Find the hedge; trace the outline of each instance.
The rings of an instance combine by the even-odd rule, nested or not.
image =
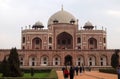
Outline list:
[[[105,69],[99,69],[99,72],[107,73],[116,74],[117,74],[117,73],[116,69],[111,68],[107,68]]]
[[[49,76],[45,78],[32,78],[34,77],[29,78],[19,77],[0,77],[0,79],[58,79],[56,71],[53,69],[41,69],[43,70],[39,69],[40,70],[36,69],[34,71],[35,73],[48,72],[49,72]],[[21,70],[25,73],[30,73],[30,69],[23,69]]]
[[[46,72],[50,72],[52,70],[50,69],[34,69],[34,73],[39,73]],[[30,73],[31,71],[31,69],[22,69],[21,68],[22,72],[26,73]]]

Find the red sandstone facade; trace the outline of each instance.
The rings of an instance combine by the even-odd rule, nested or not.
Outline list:
[[[87,66],[110,66],[111,58],[111,56],[114,52],[114,50],[111,50],[107,49],[106,36],[106,30],[102,29],[104,28],[100,29],[102,30],[96,29],[96,27],[92,25],[89,21],[85,23],[85,25],[79,29],[78,28],[78,21],[74,16],[67,12],[62,9],[62,10],[57,12],[50,17],[48,21],[48,29],[43,29],[44,25],[40,22],[36,22],[32,27],[32,29],[29,25],[29,28],[23,29],[22,30],[21,50],[18,50],[19,55],[22,67],[29,67],[34,66],[32,67],[51,66],[58,66],[71,65],[78,66],[82,65]],[[4,57],[5,56],[9,56],[9,50],[0,50],[0,60],[2,61]]]

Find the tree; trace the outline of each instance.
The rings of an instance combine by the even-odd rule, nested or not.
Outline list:
[[[34,69],[32,67],[30,71],[31,73],[32,78],[34,75]]]
[[[4,57],[4,59],[1,64],[1,72],[3,75],[3,77],[8,77],[9,75],[10,68],[9,70],[10,67],[8,61],[7,62],[6,57]]]
[[[112,55],[111,60],[111,66],[116,69],[118,67],[119,63],[119,54],[118,56],[119,51],[120,50],[116,49],[114,54]]]
[[[0,74],[2,69],[1,67],[1,63],[3,62],[0,62]]]
[[[10,54],[7,60],[5,57],[2,63],[3,72],[3,76],[8,77],[18,77],[22,76],[22,72],[20,68],[20,64],[19,57],[17,51],[17,49],[16,48],[13,48],[10,50]],[[6,70],[6,68],[7,68],[7,69]],[[7,74],[6,75],[6,73],[7,73]]]

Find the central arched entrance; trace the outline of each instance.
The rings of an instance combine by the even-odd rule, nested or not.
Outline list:
[[[57,37],[57,46],[56,44],[57,48],[58,49],[73,49],[73,38],[71,34],[70,36],[70,34],[66,32],[64,32],[60,33]]]
[[[69,65],[69,66],[73,65],[72,60],[72,56],[69,55],[65,56],[64,66],[65,65]]]

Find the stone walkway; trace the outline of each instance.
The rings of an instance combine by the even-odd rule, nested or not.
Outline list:
[[[74,79],[117,79],[117,75],[104,73],[101,73],[97,71],[94,71],[88,72],[87,71],[83,73],[78,75],[79,76],[75,76]],[[63,72],[61,71],[57,71],[58,77],[58,79],[64,79],[63,74]]]

